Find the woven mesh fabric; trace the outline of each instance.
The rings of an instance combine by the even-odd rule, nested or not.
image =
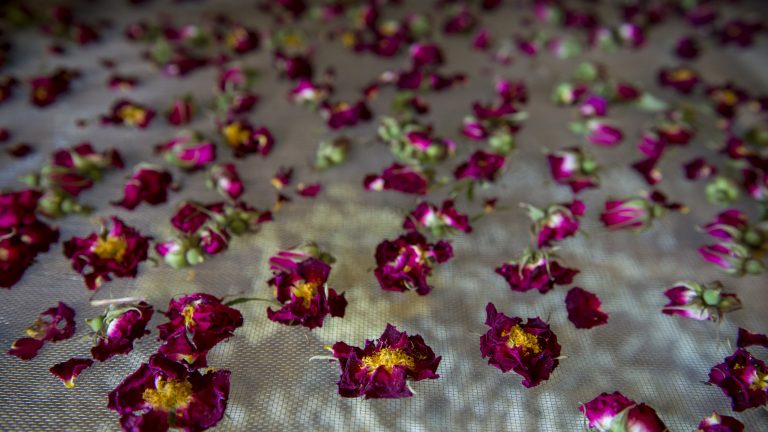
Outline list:
[[[572,60],[558,60],[547,54],[501,67],[470,47],[469,38],[437,36],[447,55],[445,70],[467,72],[467,85],[427,97],[433,108],[428,117],[440,135],[458,138],[458,128],[473,99],[491,99],[495,77],[525,79],[532,99],[525,109],[530,113],[507,171],[498,185],[479,191],[480,198],[495,196],[514,210],[495,213],[477,222],[474,233],[454,238],[455,258],[433,271],[433,292],[425,297],[381,291],[372,273],[374,248],[382,239],[398,237],[403,216],[417,201],[396,193],[366,193],[361,186],[363,175],[379,171],[393,160],[387,149],[374,140],[376,121],[344,132],[356,140],[346,165],[317,174],[308,167],[319,140],[332,136],[319,116],[286,101],[289,82],[277,81],[267,49],[245,56],[242,62],[262,71],[256,90],[262,99],[250,120],[270,127],[278,142],[268,159],[253,156],[236,162],[247,188],[244,200],[265,209],[275,200],[269,180],[279,166],[296,166],[298,181],[322,181],[325,190],[315,200],[296,197],[259,234],[233,239],[228,251],[188,271],[143,264],[136,280],[120,279],[106,285],[95,298],[141,295],[161,311],[173,295],[202,291],[221,296],[235,294],[268,297],[268,257],[280,250],[313,239],[336,256],[329,285],[348,294],[349,306],[344,319],[328,319],[322,328],[312,331],[269,322],[262,303],[241,304],[246,323],[230,340],[211,351],[209,365],[232,370],[232,386],[226,416],[214,430],[454,430],[579,431],[585,426],[576,407],[603,392],[616,390],[653,406],[672,431],[689,431],[714,410],[731,416],[730,402],[717,387],[705,385],[710,368],[728,355],[738,326],[761,332],[768,330],[766,277],[732,278],[702,261],[694,250],[707,239],[695,230],[720,210],[706,202],[702,184],[684,181],[679,164],[699,154],[715,155],[718,137],[713,125],[703,125],[694,144],[668,154],[661,166],[664,192],[691,207],[689,214],[670,214],[645,233],[606,232],[596,219],[605,199],[635,194],[645,186],[626,164],[640,158],[633,145],[653,116],[628,108],[615,108],[610,115],[623,126],[629,141],[616,149],[591,149],[604,166],[601,189],[583,194],[588,209],[583,224],[584,234],[563,242],[559,253],[568,265],[582,270],[574,283],[598,295],[610,317],[608,324],[591,330],[577,330],[567,321],[563,287],[546,294],[512,293],[493,269],[516,256],[530,243],[528,222],[519,201],[541,206],[569,199],[569,191],[550,182],[543,151],[578,144],[567,125],[575,115],[548,102],[553,85],[570,77],[579,60],[590,59],[605,63],[613,76],[635,82],[668,100],[675,97],[655,86],[655,70],[676,63],[669,51],[684,28],[672,21],[652,33],[645,50],[609,54],[589,53]],[[18,141],[34,143],[38,152],[20,161],[0,156],[0,187],[21,188],[15,177],[40,167],[52,150],[87,140],[100,149],[114,146],[124,155],[128,168],[144,160],[159,162],[151,147],[170,138],[176,132],[160,118],[146,131],[99,127],[98,118],[118,96],[104,86],[109,73],[97,64],[100,58],[116,59],[120,73],[137,76],[141,83],[128,97],[163,110],[174,96],[190,93],[203,105],[212,103],[215,69],[207,68],[182,79],[166,78],[140,57],[141,46],[126,42],[119,34],[126,24],[164,12],[177,23],[194,22],[220,11],[263,31],[273,24],[248,1],[172,3],[162,0],[135,9],[122,2],[70,2],[83,20],[109,18],[115,25],[98,44],[58,57],[43,56],[48,42],[36,33],[20,30],[8,72],[25,77],[62,64],[82,70],[72,92],[46,110],[33,109],[22,95],[0,106],[0,126],[9,127]],[[87,357],[90,345],[83,320],[102,311],[89,305],[90,293],[62,255],[60,243],[41,256],[12,290],[0,292],[0,346],[8,348],[41,311],[62,300],[77,310],[78,332],[73,339],[45,346],[38,357],[28,362],[0,354],[0,430],[18,431],[69,430],[94,431],[119,429],[117,414],[106,409],[106,394],[158,349],[155,326],[163,321],[159,313],[151,322],[153,333],[137,342],[134,352],[95,365],[80,377],[76,389],[65,389],[47,368],[72,357]],[[326,353],[322,346],[341,340],[356,345],[380,335],[387,322],[423,338],[442,359],[439,379],[414,383],[414,398],[398,400],[343,399],[337,393],[338,365],[309,358]],[[524,389],[517,374],[502,374],[479,356],[479,340],[489,300],[507,315],[545,318],[556,333],[566,356],[548,381],[533,389]],[[175,204],[186,199],[216,201],[217,195],[204,187],[204,174],[176,175],[183,187],[164,205],[127,212],[108,203],[119,198],[127,171],[111,174],[81,198],[98,209],[91,217],[70,217],[58,221],[62,240],[94,232],[93,218],[115,215],[159,240],[170,235],[169,219]],[[661,315],[664,289],[686,278],[704,283],[718,278],[745,300],[744,309],[730,315],[720,326]],[[718,83],[730,79],[759,94],[768,91],[768,77],[764,72],[768,46],[764,40],[751,50],[709,49],[696,64],[707,80]],[[335,67],[339,99],[356,97],[359,88],[383,71],[408,64],[404,56],[388,61],[348,53],[340,44],[316,41],[317,68]],[[529,9],[512,0],[497,12],[483,16],[483,25],[500,37],[512,37]],[[734,415],[752,431],[768,431],[768,413],[760,408]],[[392,94],[385,90],[371,106],[377,115],[387,114]],[[213,134],[210,117],[197,115],[192,127]],[[744,3],[732,12],[765,13],[764,5]],[[446,164],[446,172],[474,148],[460,141],[458,157]],[[431,9],[431,2],[412,1],[398,11]],[[755,217],[755,209],[744,201],[738,204]],[[476,214],[477,202],[459,207]],[[86,128],[74,126],[80,118],[89,120]],[[221,147],[220,161],[232,157]],[[429,198],[440,201],[443,191]]]

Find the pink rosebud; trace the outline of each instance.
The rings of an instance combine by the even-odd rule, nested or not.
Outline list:
[[[209,172],[209,185],[221,194],[233,200],[237,200],[244,192],[244,185],[238,173],[234,163],[227,163],[214,165]]]
[[[701,321],[707,320],[716,321],[723,318],[723,314],[741,309],[742,303],[735,294],[722,294],[723,286],[721,282],[714,282],[703,286],[695,282],[690,281],[677,282],[675,286],[665,291],[665,294],[669,300],[662,310],[665,315],[677,315]]]
[[[588,133],[587,136],[588,141],[594,144],[602,146],[611,147],[620,144],[623,139],[623,132],[616,127],[612,126],[605,122],[597,120],[590,120],[587,124]]]
[[[181,125],[190,124],[194,111],[193,101],[191,97],[184,97],[175,100],[167,114],[167,119],[170,124],[178,126]]]
[[[587,403],[580,406],[579,409],[588,420],[588,426],[596,432],[623,431],[664,432],[668,429],[652,408],[644,404],[639,404],[618,392],[611,394],[603,393]]]

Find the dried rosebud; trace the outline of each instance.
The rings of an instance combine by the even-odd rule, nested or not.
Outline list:
[[[96,343],[91,350],[92,357],[96,360],[103,362],[118,354],[126,354],[132,351],[134,341],[149,333],[146,327],[154,312],[153,307],[143,301],[136,304],[111,305],[102,315],[85,320],[96,337]]]
[[[183,364],[174,362],[158,353],[149,358],[149,363],[144,363],[134,372],[123,380],[108,396],[108,408],[121,415],[120,422],[123,430],[138,430],[167,431],[171,427],[189,430],[205,430],[214,426],[223,418],[227,404],[230,386],[230,371],[223,369],[209,369],[202,373],[196,370],[189,371]]]
[[[579,112],[581,116],[586,118],[595,117],[603,117],[607,115],[608,101],[603,96],[589,95],[581,104],[579,108]]]
[[[599,167],[596,161],[587,153],[577,147],[574,147],[563,150],[549,153],[547,157],[552,178],[559,184],[568,185],[575,195],[585,189],[598,187],[599,181],[597,174]]]
[[[718,86],[711,86],[705,91],[714,106],[716,112],[722,117],[728,119],[732,119],[736,114],[738,108],[749,100],[749,96],[746,91],[731,83]]]
[[[672,88],[683,94],[690,94],[700,82],[699,74],[691,68],[684,66],[673,68],[670,69],[662,68],[658,74],[658,81],[662,86]]]
[[[557,341],[557,337],[551,330],[548,324],[539,318],[529,318],[524,325],[520,317],[509,317],[497,311],[495,305],[488,303],[486,310],[487,317],[485,323],[489,330],[480,337],[480,350],[483,358],[489,358],[488,363],[504,372],[512,370],[523,377],[522,385],[527,388],[534,387],[549,379],[552,372],[558,365],[561,347]]]
[[[122,220],[114,216],[110,218],[112,226],[108,229],[104,225],[99,233],[93,233],[87,237],[74,237],[63,243],[63,254],[72,261],[72,267],[75,271],[84,275],[85,283],[88,288],[92,290],[98,289],[103,282],[112,280],[112,277],[125,277],[134,278],[138,271],[139,264],[147,259],[150,237],[143,236],[135,229],[125,224]]]
[[[629,229],[634,229],[638,230],[648,228],[654,220],[660,217],[665,213],[667,209],[678,211],[685,212],[686,208],[680,204],[668,202],[664,195],[657,191],[647,196],[626,199],[614,200],[609,200],[605,202],[604,211],[600,214],[600,219],[608,230]]]
[[[222,195],[236,201],[244,193],[244,184],[237,171],[236,166],[232,163],[214,165],[209,172],[208,186],[213,188]]]
[[[404,292],[408,290],[414,290],[420,295],[427,295],[433,288],[428,284],[427,279],[431,274],[433,264],[446,262],[453,256],[452,245],[446,241],[440,241],[434,244],[428,243],[425,237],[416,231],[412,231],[401,236],[394,240],[384,240],[377,246],[375,256],[377,264],[374,273],[382,289],[386,291],[393,291]]]
[[[181,98],[175,99],[170,109],[167,113],[166,118],[169,123],[176,126],[189,124],[190,123],[194,113],[194,101],[191,96],[186,96]]]
[[[736,311],[742,308],[741,302],[735,294],[721,293],[724,287],[721,282],[716,281],[703,286],[695,282],[690,281],[676,282],[675,286],[664,292],[669,301],[661,311],[666,315],[678,315],[700,321],[708,320],[715,321],[721,319],[725,313]]]
[[[454,177],[458,180],[466,178],[478,181],[493,182],[497,179],[506,162],[506,158],[503,156],[486,152],[482,150],[476,150],[466,162],[458,166],[454,171]]]
[[[112,204],[131,210],[135,209],[141,202],[146,202],[151,205],[157,205],[167,201],[168,190],[173,187],[173,180],[170,172],[156,166],[148,164],[139,164],[134,170],[133,174],[127,181],[124,187],[123,198],[119,201]]]
[[[374,191],[392,190],[408,194],[425,195],[429,186],[428,179],[420,172],[410,167],[395,163],[386,168],[380,176],[372,174],[365,177],[363,183],[365,190]]]
[[[623,132],[618,128],[600,120],[593,119],[588,121],[586,124],[586,138],[590,143],[601,146],[612,147],[620,144],[623,139]]]
[[[527,248],[519,259],[505,264],[495,269],[495,272],[504,278],[512,291],[525,292],[535,289],[543,294],[553,289],[555,285],[566,285],[571,283],[579,270],[566,267],[560,264],[559,260],[549,252],[545,250],[539,250],[533,251]]]
[[[468,233],[472,231],[468,216],[459,212],[455,209],[453,200],[445,200],[440,208],[427,202],[421,202],[417,206],[406,218],[403,224],[403,228],[407,230],[417,230],[421,228],[429,229],[434,236],[440,238],[457,231]]]
[[[732,203],[738,198],[740,189],[738,183],[731,178],[720,175],[711,180],[705,187],[705,191],[707,199],[710,203],[718,205],[729,205]]]
[[[568,314],[568,318],[574,325],[577,329],[589,329],[601,325],[606,324],[609,316],[600,309],[602,303],[596,295],[579,287],[575,287],[568,291],[565,300],[566,307]]]
[[[326,102],[322,103],[320,109],[321,114],[326,120],[328,127],[335,129],[354,126],[363,121],[368,121],[372,119],[372,114],[365,101],[361,100],[351,105],[345,102],[334,103]]]
[[[638,404],[617,391],[611,394],[603,393],[587,403],[580,406],[579,409],[587,419],[590,430],[598,432],[625,431],[664,432],[669,430],[656,413],[654,409],[644,403]]]
[[[731,356],[726,357],[722,363],[716,365],[710,370],[708,382],[721,388],[724,394],[731,398],[733,410],[738,412],[768,404],[768,368],[764,362],[752,356],[749,352],[742,348],[738,348]]]
[[[166,143],[155,146],[155,152],[164,156],[166,161],[175,166],[185,169],[192,170],[201,168],[216,160],[216,147],[214,143],[206,139],[202,134],[194,133],[181,133]]]
[[[704,158],[696,158],[686,162],[683,166],[684,174],[687,179],[692,180],[707,179],[712,177],[717,174],[717,167],[708,163]]]
[[[407,333],[398,331],[394,326],[388,324],[382,335],[378,340],[366,340],[365,345],[362,349],[338,341],[332,346],[333,357],[338,359],[341,374],[338,383],[339,394],[343,397],[356,397],[363,396],[367,399],[376,398],[395,398],[412,397],[413,393],[407,384],[407,380],[418,381],[425,379],[436,379],[440,377],[436,372],[441,360],[425,342],[420,335],[408,336]]]
[[[246,120],[237,120],[235,121],[229,121],[220,127],[220,131],[224,137],[226,142],[232,149],[235,157],[240,158],[253,153],[257,153],[264,157],[268,156],[274,146],[275,141],[270,131],[264,127],[255,128]]]
[[[90,359],[78,358],[72,358],[64,362],[59,363],[50,368],[49,371],[54,375],[60,379],[61,379],[66,388],[74,388],[76,378],[86,369],[92,366],[94,362]]]
[[[523,204],[528,210],[528,216],[533,222],[531,229],[532,232],[537,239],[538,248],[551,246],[556,241],[561,241],[576,234],[580,225],[579,218],[584,215],[585,207],[582,201],[575,200],[570,203],[557,204],[551,205],[543,210],[528,204]]]

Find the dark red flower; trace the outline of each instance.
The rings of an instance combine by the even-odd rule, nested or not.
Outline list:
[[[258,49],[260,42],[259,35],[254,31],[242,25],[235,24],[229,27],[227,32],[224,36],[224,41],[228,47],[238,54],[243,54]]]
[[[105,361],[117,354],[126,354],[132,351],[134,341],[149,333],[146,327],[154,312],[153,307],[145,302],[140,302],[136,304],[132,304],[116,306],[110,305],[103,315],[86,320],[89,326],[93,330],[96,337],[96,343],[91,350],[92,357],[99,361]]]
[[[283,305],[281,309],[273,312],[272,308],[267,308],[267,315],[270,320],[288,325],[301,325],[310,329],[322,327],[325,317],[329,314],[334,317],[343,317],[347,303],[344,294],[339,295],[334,289],[327,286],[327,280],[332,268],[326,262],[307,254],[287,251],[280,253],[270,259],[271,269],[274,276],[267,282],[274,290],[276,299]]]
[[[457,231],[468,233],[472,231],[468,216],[459,212],[454,206],[454,200],[445,200],[440,208],[427,202],[421,202],[417,206],[406,218],[403,224],[403,228],[407,230],[429,229],[435,237],[442,237],[449,233]]]
[[[580,226],[579,218],[584,215],[585,207],[582,201],[574,200],[573,202],[560,204],[551,205],[543,210],[530,205],[526,205],[529,216],[533,222],[531,229],[537,239],[538,248],[551,246],[553,242],[563,240],[576,234]]]
[[[761,346],[768,349],[768,336],[764,334],[753,333],[745,329],[740,327],[738,330],[737,343],[737,347],[744,348],[755,345]]]
[[[663,86],[672,88],[683,94],[690,94],[700,82],[700,78],[698,73],[690,68],[685,66],[682,66],[674,68],[663,68],[659,71],[658,78],[659,83]]]
[[[142,432],[163,432],[172,427],[190,431],[201,431],[213,427],[223,418],[227,404],[230,386],[230,371],[223,369],[209,369],[202,373],[196,370],[190,371],[182,365],[157,354],[149,358],[149,363],[144,363],[133,373],[124,379],[108,396],[108,408],[121,415],[120,422],[123,430]]]
[[[599,181],[596,174],[599,168],[596,161],[589,155],[579,148],[576,147],[549,153],[547,157],[552,178],[559,184],[570,186],[571,190],[576,194],[585,189],[598,187]]]
[[[102,124],[121,125],[135,127],[140,129],[144,129],[148,127],[156,114],[154,110],[126,99],[120,99],[113,104],[109,114],[103,115],[101,119]]]
[[[337,129],[345,127],[351,127],[356,125],[362,121],[368,121],[372,118],[372,114],[365,101],[361,100],[352,104],[344,102],[335,103],[325,102],[321,105],[321,114],[326,120],[328,126],[332,129]]]
[[[709,373],[709,383],[719,386],[724,394],[731,398],[732,408],[738,412],[768,404],[768,368],[764,362],[752,356],[749,352],[742,348],[738,348],[732,355],[725,358],[723,362],[714,366]]]
[[[569,320],[579,329],[589,329],[601,325],[606,324],[609,316],[600,309],[602,303],[596,295],[579,287],[573,287],[567,294],[565,300]]]
[[[720,28],[717,31],[721,44],[725,45],[732,44],[742,47],[752,46],[754,37],[760,31],[763,29],[762,24],[758,22],[742,20],[737,18],[727,22]]]
[[[733,417],[721,415],[713,411],[712,415],[701,420],[699,424],[698,429],[694,432],[742,432],[745,430],[743,424]]]
[[[255,128],[246,120],[237,120],[228,122],[221,127],[220,131],[224,137],[226,142],[232,149],[235,157],[241,158],[248,154],[257,153],[264,157],[270,153],[275,143],[275,141],[270,131],[264,127]]]
[[[31,87],[30,102],[34,105],[40,107],[45,107],[55,102],[59,96],[69,91],[70,82],[79,76],[79,72],[72,69],[60,68],[49,75],[43,75],[31,78],[29,82]]]
[[[699,56],[701,48],[699,42],[694,37],[686,36],[679,39],[676,43],[675,49],[674,51],[677,56],[683,59],[689,60],[697,58]]]
[[[134,278],[137,273],[139,264],[147,259],[150,237],[143,236],[135,229],[125,224],[122,220],[113,216],[111,220],[112,227],[108,230],[105,225],[101,231],[84,238],[74,237],[63,243],[63,254],[72,261],[72,269],[84,275],[86,286],[92,290],[98,289],[104,281],[109,281],[114,277],[125,277]]]
[[[496,268],[495,272],[506,280],[512,291],[525,292],[535,289],[543,294],[553,289],[555,285],[566,285],[571,283],[579,270],[563,267],[556,258],[546,251],[526,249],[522,255],[517,261],[513,261]]]
[[[466,178],[479,181],[493,182],[498,178],[500,171],[504,166],[507,159],[503,156],[487,152],[482,150],[478,150],[471,155],[468,161],[458,166],[454,172],[454,177],[459,180]]]
[[[57,307],[53,307],[46,310],[41,313],[38,318],[26,331],[28,337],[20,338],[14,342],[8,354],[16,356],[24,360],[28,360],[34,358],[39,350],[48,341],[55,342],[68,339],[74,335],[76,327],[75,320],[75,311],[65,303],[59,302]]]
[[[175,361],[182,361],[190,367],[197,368],[207,366],[206,353],[219,343],[233,335],[234,330],[242,326],[243,321],[242,314],[237,310],[223,304],[219,298],[203,293],[194,293],[170,301],[168,311],[164,313],[170,322],[158,326],[160,340],[165,342],[159,349],[160,353]]]
[[[343,397],[358,397],[363,395],[365,399],[378,398],[400,398],[414,396],[407,383],[408,380],[416,381],[440,378],[436,371],[441,360],[425,342],[420,335],[408,336],[406,332],[401,332],[389,323],[378,340],[366,340],[363,349],[337,341],[332,348],[333,356],[338,360],[341,374],[338,383],[339,394]]]
[[[4,76],[0,78],[0,103],[4,102],[12,96],[13,88],[18,85],[18,80],[12,76]]]
[[[425,237],[416,231],[412,231],[393,240],[384,240],[377,246],[375,256],[377,264],[374,273],[382,289],[388,291],[404,292],[408,290],[414,290],[420,295],[427,295],[433,288],[428,284],[427,279],[431,274],[433,264],[446,262],[453,256],[452,245],[446,241],[440,241],[434,244],[428,243]]]
[[[417,171],[410,167],[394,163],[385,169],[381,175],[369,175],[365,177],[363,184],[366,190],[377,191],[392,190],[408,194],[425,195],[429,186],[428,180],[422,173]]]
[[[275,65],[283,76],[291,80],[305,79],[312,80],[313,71],[313,67],[309,56],[299,55],[291,56],[279,51],[274,54]]]
[[[151,205],[155,205],[167,202],[168,190],[173,187],[173,180],[170,172],[157,166],[146,164],[140,164],[134,169],[134,173],[127,181],[124,187],[123,198],[119,201],[112,204],[131,210],[135,208],[142,202],[146,202]]]
[[[581,405],[579,409],[587,419],[590,430],[598,432],[625,431],[664,432],[669,430],[656,413],[654,409],[644,403],[638,404],[617,391],[611,394],[603,393],[585,404]]]
[[[717,167],[709,163],[703,158],[695,158],[685,163],[683,166],[685,177],[690,180],[695,180],[711,178],[717,174]]]
[[[191,96],[186,96],[175,100],[166,115],[167,121],[171,124],[176,126],[189,124],[191,121],[194,114],[194,103]]]
[[[80,358],[72,358],[64,362],[59,363],[50,368],[49,371],[60,379],[61,379],[66,388],[74,388],[76,378],[86,369],[92,366],[94,362],[90,359]]]
[[[549,378],[553,370],[558,366],[561,347],[557,341],[557,337],[551,330],[548,324],[539,318],[530,318],[524,325],[520,317],[509,317],[497,311],[495,305],[488,303],[486,310],[487,317],[485,323],[489,328],[487,332],[480,337],[480,349],[482,357],[489,359],[489,363],[504,372],[512,370],[523,377],[522,385],[528,388],[534,387]]]

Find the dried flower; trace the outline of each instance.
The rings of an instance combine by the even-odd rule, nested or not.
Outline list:
[[[167,201],[168,189],[173,188],[173,180],[170,172],[159,167],[153,165],[142,163],[135,168],[133,174],[124,186],[123,198],[119,201],[112,204],[131,210],[134,209],[142,202],[146,202],[151,205],[157,205]]]
[[[587,403],[580,406],[579,409],[587,419],[590,431],[600,432],[623,431],[664,432],[669,430],[658,416],[653,408],[643,403],[638,404],[617,391],[611,394],[603,393]]]
[[[427,295],[433,288],[428,284],[427,279],[431,273],[433,264],[446,262],[453,256],[452,245],[446,241],[440,241],[434,244],[428,243],[425,237],[415,231],[411,231],[393,240],[384,240],[377,246],[375,256],[377,264],[374,273],[382,289],[388,291],[404,292],[408,290],[414,290],[420,295]]]
[[[725,358],[723,362],[714,366],[709,373],[709,383],[720,387],[724,394],[731,398],[733,410],[739,412],[768,404],[768,368],[764,362],[754,357],[746,350],[739,347],[732,355]]]
[[[155,312],[152,306],[143,301],[136,304],[110,305],[103,315],[85,320],[96,336],[96,343],[91,350],[92,358],[102,362],[118,354],[126,354],[132,351],[134,341],[150,333],[145,327]]]
[[[48,309],[42,312],[37,319],[26,331],[27,337],[17,339],[13,344],[8,354],[18,357],[23,360],[29,360],[35,357],[46,341],[56,342],[68,339],[74,335],[76,327],[75,320],[75,311],[66,304],[59,301],[57,306]]]
[[[555,285],[569,285],[579,270],[568,268],[560,264],[556,257],[547,250],[532,250],[527,248],[517,261],[512,261],[496,268],[495,272],[504,278],[512,291],[525,292],[535,289],[543,294],[553,289]]]
[[[94,362],[90,359],[80,358],[72,358],[64,362],[59,363],[50,368],[49,371],[54,375],[60,379],[61,379],[66,388],[74,388],[76,378],[86,369],[92,366]]]

